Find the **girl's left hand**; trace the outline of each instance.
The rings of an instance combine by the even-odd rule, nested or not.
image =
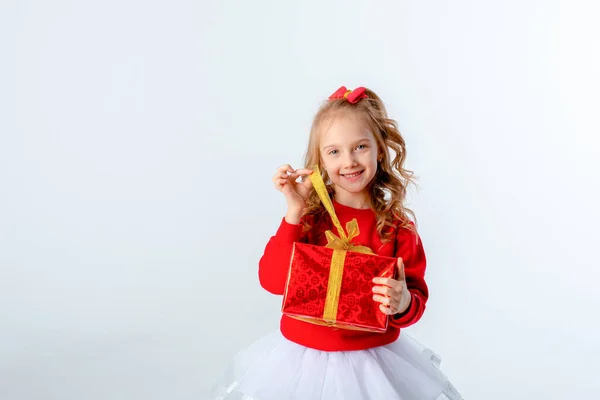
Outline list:
[[[374,286],[373,289],[374,295],[372,299],[380,303],[379,307],[382,312],[386,314],[391,315],[404,312],[409,307],[411,300],[411,295],[406,285],[403,259],[399,257],[397,263],[399,272],[398,275],[398,280],[387,278],[375,277],[372,282],[383,286]]]

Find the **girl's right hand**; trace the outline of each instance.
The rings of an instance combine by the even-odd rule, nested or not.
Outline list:
[[[290,165],[286,164],[278,168],[276,173],[273,177],[272,180],[277,190],[281,191],[285,196],[288,206],[288,211],[292,211],[300,214],[304,209],[308,196],[312,187],[312,183],[310,179],[303,179],[299,182],[296,181],[300,177],[304,178],[310,175],[313,171],[309,169],[302,169],[294,170]]]

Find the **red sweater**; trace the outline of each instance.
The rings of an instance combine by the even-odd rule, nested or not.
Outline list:
[[[325,351],[359,350],[388,344],[397,340],[401,328],[409,326],[417,322],[423,314],[428,296],[428,290],[424,277],[426,265],[426,258],[420,238],[408,229],[395,226],[394,240],[383,245],[376,230],[376,215],[371,209],[356,209],[334,202],[334,208],[342,226],[355,217],[359,223],[360,235],[352,242],[370,247],[377,255],[403,258],[407,286],[411,294],[411,302],[409,308],[403,313],[392,316],[386,333],[376,333],[339,329],[312,324],[282,315],[280,325],[282,335],[289,340],[307,347]],[[262,287],[273,294],[283,295],[291,256],[293,243],[298,242],[320,245],[327,243],[324,233],[328,228],[335,232],[328,216],[325,222],[315,226],[308,232],[303,232],[302,224],[294,225],[288,223],[283,219],[277,232],[268,242],[259,264],[259,280]]]

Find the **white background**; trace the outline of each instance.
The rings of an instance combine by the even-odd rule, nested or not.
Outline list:
[[[380,94],[408,143],[408,166],[417,173],[420,189],[410,196],[429,259],[427,278],[432,293],[424,318],[408,332],[443,356],[442,367],[466,399],[591,399],[600,397],[596,359],[600,353],[598,330],[599,227],[600,59],[597,42],[600,32],[591,1],[367,1],[106,1],[101,2],[1,0],[0,9],[0,396],[1,400],[200,399],[237,350],[278,327],[280,300],[259,288],[256,264],[285,211],[284,198],[272,188],[270,177],[281,163],[300,166],[312,117],[320,103],[341,85],[370,87]]]

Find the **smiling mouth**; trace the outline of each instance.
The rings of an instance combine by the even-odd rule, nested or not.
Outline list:
[[[339,174],[342,176],[346,178],[354,178],[359,176],[365,171],[359,171],[354,173],[348,174]]]

